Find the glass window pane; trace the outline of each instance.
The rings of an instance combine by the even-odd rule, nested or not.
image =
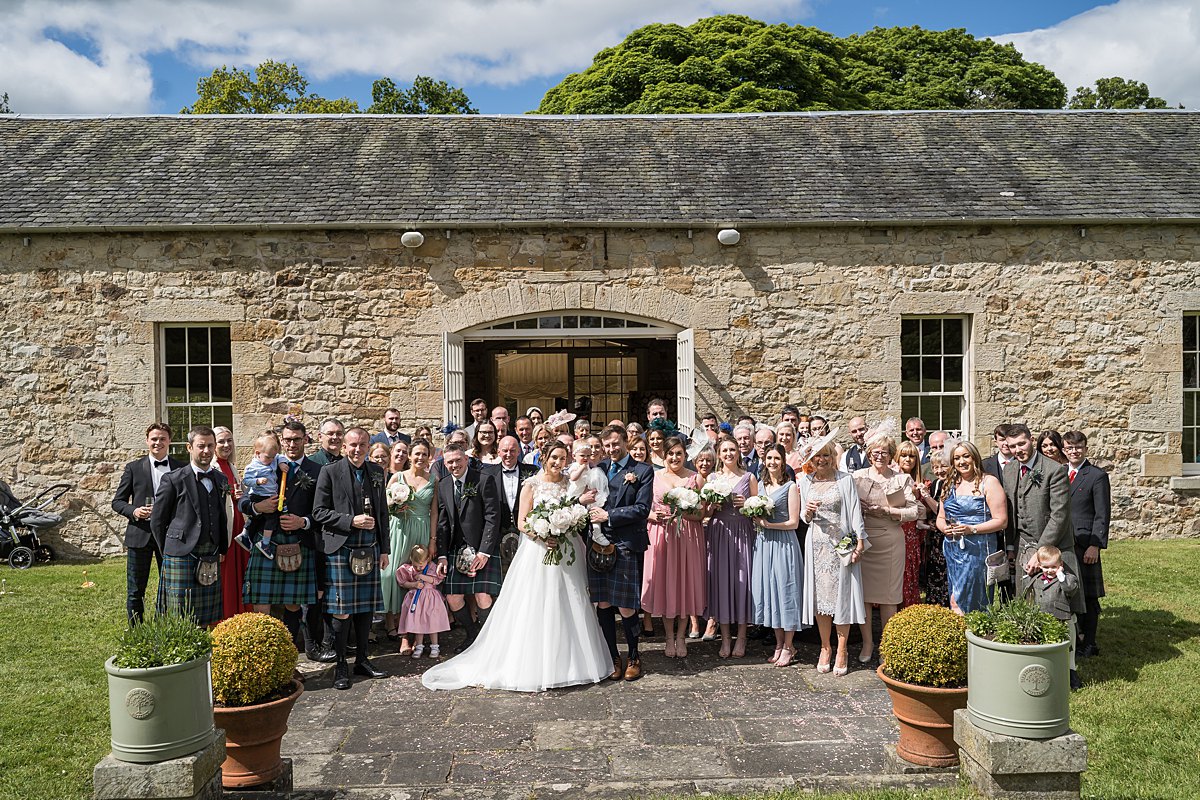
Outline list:
[[[178,366],[167,366],[165,370],[166,383],[165,390],[165,399],[168,404],[187,402],[186,375],[186,367]]]
[[[950,392],[962,392],[964,382],[963,378],[964,360],[962,356],[948,356],[943,359],[943,372],[944,378],[943,387],[943,391]]]
[[[227,367],[214,366],[211,370],[212,386],[212,402],[221,403],[232,403],[232,376],[231,369]]]
[[[1183,440],[1182,459],[1184,463],[1195,463],[1200,462],[1200,455],[1197,451],[1197,428],[1185,428],[1183,434]]]
[[[920,345],[919,320],[913,319],[903,319],[901,330],[901,352],[905,355],[918,355],[920,351]]]
[[[1198,392],[1185,391],[1183,394],[1183,415],[1182,419],[1184,428],[1198,424],[1197,415],[1197,402]]]
[[[1184,355],[1183,360],[1183,386],[1186,388],[1200,388],[1200,354],[1196,353],[1189,353]]]
[[[939,425],[940,429],[945,430],[961,430],[961,402],[959,398],[955,397],[944,397],[939,399],[941,400],[941,417]]]
[[[199,327],[187,328],[187,359],[189,364],[209,364],[209,352],[208,329]]]
[[[562,324],[564,328],[579,328],[579,316],[569,315],[562,318]]]
[[[945,319],[943,327],[944,338],[943,340],[944,352],[958,354],[965,353],[964,339],[963,335],[965,324],[965,320],[959,319]]]
[[[539,329],[558,329],[562,327],[561,323],[563,319],[559,316],[544,316],[537,319]]]
[[[920,391],[920,358],[913,356],[906,356],[901,359],[901,388],[904,393]]]
[[[185,441],[187,432],[190,426],[188,409],[185,407],[170,407],[168,410],[167,421],[173,432],[173,442]]]
[[[605,317],[603,320],[603,328],[619,328],[624,327],[624,320]]]
[[[232,429],[233,425],[233,411],[231,406],[215,406],[213,409],[213,422],[214,426],[223,426]]]
[[[921,358],[921,367],[922,371],[921,380],[921,391],[926,392],[937,392],[941,391],[941,365],[942,359],[938,357],[925,356]]]
[[[516,320],[515,325],[515,329],[537,329],[538,320],[535,318],[533,319]]]
[[[209,368],[205,366],[192,366],[187,368],[188,372],[188,403],[210,402],[209,388]]]
[[[212,364],[231,364],[230,329],[221,327],[210,328],[211,354]]]
[[[939,319],[922,319],[921,324],[922,336],[921,341],[922,355],[931,355],[940,354],[942,351],[941,322],[943,321]]]
[[[635,327],[640,328],[648,328],[650,324],[642,322],[629,320],[630,321],[626,321],[626,327],[633,328]]]
[[[164,333],[164,364],[181,364],[186,363],[186,342],[187,328],[165,328]]]
[[[905,420],[913,416],[920,416],[920,398],[916,396],[903,396],[902,401],[901,418]]]
[[[595,328],[601,328],[601,318],[598,316],[580,316],[580,323],[579,327],[584,329]]]
[[[1192,351],[1200,349],[1200,315],[1183,316],[1183,339],[1184,343],[1183,348],[1186,351]]]

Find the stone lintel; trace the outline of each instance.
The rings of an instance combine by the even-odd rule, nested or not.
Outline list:
[[[1182,403],[1166,402],[1134,404],[1130,407],[1129,416],[1129,428],[1134,431],[1167,432],[1181,432],[1183,412]]]
[[[221,797],[221,767],[226,755],[225,731],[217,728],[215,740],[207,747],[195,753],[166,761],[144,764],[119,761],[110,754],[96,765],[93,771],[95,800],[168,800],[202,798],[206,800]]]
[[[1087,745],[1083,736],[1072,731],[1051,739],[1026,739],[986,731],[971,723],[967,709],[958,709],[954,716],[954,739],[964,753],[992,775],[1079,773],[1087,769]]]
[[[1180,476],[1183,470],[1182,453],[1175,453],[1143,453],[1141,457],[1142,461],[1142,476],[1149,477],[1169,477]]]

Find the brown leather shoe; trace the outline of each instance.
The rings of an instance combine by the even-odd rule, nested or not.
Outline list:
[[[642,670],[640,664],[640,659],[631,659],[628,664],[624,672],[624,680],[629,681],[634,681],[638,679],[642,676]]]
[[[626,674],[626,669],[624,661],[619,655],[613,660],[614,670],[609,677],[612,680],[620,680],[624,678]]]

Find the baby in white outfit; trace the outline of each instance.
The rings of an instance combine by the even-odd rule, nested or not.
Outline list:
[[[590,490],[595,490],[596,498],[593,504],[603,506],[608,496],[609,490],[607,474],[601,468],[589,466],[592,447],[586,440],[577,440],[573,446],[574,463],[568,468],[567,475],[569,480],[568,495],[577,498]],[[592,523],[592,538],[597,544],[607,547],[610,543],[601,531],[600,523]]]

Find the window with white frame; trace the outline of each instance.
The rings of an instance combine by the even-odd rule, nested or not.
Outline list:
[[[901,318],[901,407],[903,420],[919,416],[929,430],[964,431],[968,422],[967,406],[969,318],[964,316],[915,316]]]
[[[1184,471],[1189,474],[1200,474],[1200,312],[1183,315],[1183,387],[1182,460],[1184,464]]]
[[[160,374],[161,398],[166,420],[173,430],[172,455],[186,458],[186,433],[195,425],[224,426],[233,428],[231,343],[229,326],[189,325],[161,325],[160,330]]]

